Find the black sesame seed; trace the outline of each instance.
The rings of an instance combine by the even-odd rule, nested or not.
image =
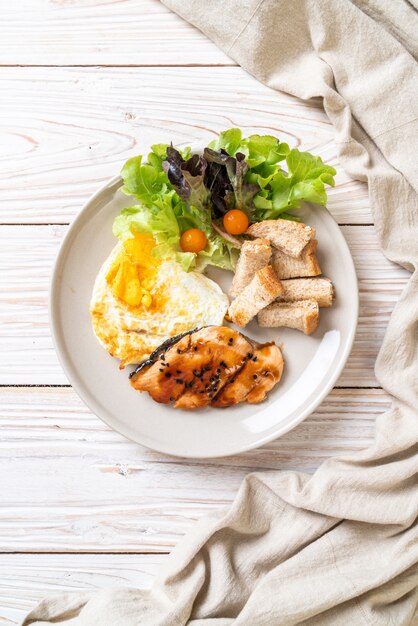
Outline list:
[[[178,378],[176,378],[175,381],[177,384],[183,384],[183,380]]]
[[[221,372],[221,368],[219,368],[216,370],[217,374],[220,374]]]
[[[257,377],[257,374],[253,374],[253,378],[254,380],[257,379],[258,375]]]
[[[159,368],[160,373],[161,372],[164,372],[164,369],[163,368]]]
[[[252,360],[254,362],[256,362],[258,359],[256,355]]]
[[[170,397],[169,400],[172,401],[175,399],[172,397]]]
[[[180,354],[181,354],[181,350],[179,349],[177,349],[177,353]]]
[[[248,351],[247,356],[248,359],[252,359],[253,357],[253,353],[249,352]]]
[[[171,377],[171,373],[170,372],[166,372],[165,375],[166,378],[170,378]]]
[[[160,358],[163,362],[165,360],[165,356],[163,353],[160,357]]]
[[[195,350],[193,351],[197,351],[198,349],[199,348],[195,345],[193,349]]]
[[[177,369],[176,372],[177,374],[181,374],[182,372],[182,371]]]

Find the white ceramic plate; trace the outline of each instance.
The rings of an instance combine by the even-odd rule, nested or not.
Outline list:
[[[235,454],[261,445],[291,430],[313,411],[329,392],[340,375],[352,347],[358,316],[358,286],[351,254],[340,229],[328,211],[322,208],[306,206],[301,213],[302,220],[317,229],[318,257],[324,275],[332,279],[336,292],[335,305],[329,309],[321,309],[319,329],[309,337],[291,329],[263,329],[253,322],[243,331],[260,342],[274,340],[282,347],[286,366],[282,380],[266,401],[258,406],[245,404],[225,409],[208,409],[188,412],[155,403],[148,395],[137,392],[129,384],[128,375],[132,367],[120,372],[118,360],[109,356],[94,336],[90,322],[89,303],[95,278],[102,264],[116,243],[112,233],[112,221],[121,209],[129,205],[129,199],[120,192],[121,180],[118,176],[97,192],[88,202],[72,224],[59,252],[52,279],[50,298],[51,323],[56,349],[67,376],[76,391],[93,412],[109,425],[132,440],[164,453],[185,457],[215,457]],[[227,291],[232,275],[222,271],[207,272]]]

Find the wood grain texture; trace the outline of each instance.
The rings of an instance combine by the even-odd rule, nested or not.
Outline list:
[[[166,555],[55,555],[10,554],[0,556],[0,626],[10,626],[19,624],[28,611],[46,596],[58,592],[82,591],[88,592],[100,589],[128,587],[147,588],[151,585],[161,563],[166,559]]]
[[[273,133],[294,146],[313,151],[338,169],[337,186],[329,191],[329,208],[339,223],[372,223],[366,185],[352,180],[339,166],[333,128],[318,101],[303,102],[296,98],[266,88],[238,67],[198,68],[1,68],[0,75],[2,82],[2,96],[0,100],[0,166],[4,175],[0,181],[1,223],[50,223],[70,221],[92,193],[107,180],[117,174],[126,159],[136,154],[146,152],[152,143],[172,141],[177,144],[198,147],[214,138],[215,133],[232,126],[240,126],[245,132]]]
[[[0,339],[0,350],[2,357],[0,364],[0,384],[64,384],[68,382],[60,366],[51,341],[47,312],[48,288],[52,264],[67,226],[1,226],[0,231],[0,321],[2,328]],[[353,350],[346,367],[338,382],[338,386],[377,386],[373,370],[375,360],[391,312],[409,276],[408,272],[388,261],[380,251],[373,227],[346,226],[341,227],[353,254],[359,280],[361,306],[358,330]]]
[[[0,222],[11,224],[53,224],[70,222],[92,192],[117,172],[128,157],[147,150],[151,143],[171,141],[197,147],[221,130],[236,124],[248,132],[274,133],[294,146],[313,151],[338,169],[337,186],[329,192],[329,209],[341,224],[372,223],[366,186],[351,179],[339,166],[332,128],[318,101],[304,102],[266,88],[245,73],[203,35],[154,0],[21,0],[1,3],[0,66],[30,65],[31,67],[0,67],[2,94],[0,100]],[[243,477],[251,470],[297,469],[312,472],[328,456],[362,449],[372,442],[376,417],[389,406],[389,399],[381,389],[335,389],[312,417],[279,440],[243,455],[212,461],[181,461],[144,449],[110,430],[83,405],[71,388],[16,388],[0,388],[0,626],[17,625],[27,611],[49,592],[125,586],[148,587],[165,555],[200,515],[231,502]],[[0,384],[58,384],[66,382],[52,347],[47,318],[47,290],[52,262],[66,228],[59,226],[0,227]],[[356,344],[339,385],[375,385],[373,366],[389,315],[409,274],[383,259],[371,228],[343,228],[354,255],[360,282],[361,309]]]
[[[231,64],[235,63],[199,31],[171,12],[156,0],[20,0],[16,3],[2,2],[2,12],[0,46],[0,65],[155,65]]]
[[[256,470],[299,470],[313,472],[322,461],[330,456],[364,449],[373,439],[376,418],[389,407],[389,397],[381,390],[334,390],[314,414],[285,436],[261,448],[236,456],[221,459],[192,461],[168,457],[128,441],[106,426],[83,405],[72,389],[1,388],[0,393],[2,439],[0,443],[0,492],[3,498],[0,513],[0,551],[79,552],[165,552],[170,550],[196,519],[205,513],[231,502],[242,480],[248,472]]]

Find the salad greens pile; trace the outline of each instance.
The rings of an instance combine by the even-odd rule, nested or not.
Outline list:
[[[298,216],[288,211],[298,210],[303,200],[325,206],[327,201],[325,184],[334,186],[335,169],[323,163],[320,157],[294,149],[270,135],[254,135],[244,138],[240,129],[234,128],[223,132],[203,150],[203,155],[192,154],[188,147],[183,150],[164,144],[153,145],[146,161],[140,156],[129,159],[122,168],[123,192],[136,198],[139,204],[122,210],[114,221],[113,232],[122,241],[133,236],[134,231],[152,234],[156,241],[154,254],[160,258],[175,258],[186,271],[212,265],[227,269],[234,269],[240,244],[239,240],[225,232],[222,225],[223,214],[232,209],[240,209],[246,213],[250,222],[280,218],[298,220]],[[208,241],[206,248],[199,253],[183,252],[179,244],[182,233],[192,227],[204,231]]]

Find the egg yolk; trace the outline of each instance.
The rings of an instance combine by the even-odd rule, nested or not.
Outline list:
[[[133,237],[124,241],[123,246],[126,253],[134,264],[138,264],[144,267],[156,266],[160,263],[158,259],[152,256],[152,252],[156,242],[152,235],[135,232]]]
[[[142,305],[146,308],[150,307],[152,303],[152,296],[150,292],[153,286],[156,269],[160,262],[159,260],[152,256],[152,251],[155,245],[155,239],[150,235],[142,233],[134,233],[133,237],[126,240],[123,244],[123,248],[112,264],[107,274],[106,279],[112,290],[114,296],[120,299],[128,305],[134,307]]]

